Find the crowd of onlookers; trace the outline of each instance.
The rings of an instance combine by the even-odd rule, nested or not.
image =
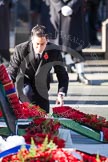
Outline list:
[[[89,42],[93,45],[99,45],[100,43],[98,39],[97,38],[97,32],[101,30],[101,23],[105,18],[105,6],[106,0],[82,0],[86,2],[85,3],[84,9],[86,9],[87,16],[86,18],[88,22],[89,32]],[[10,22],[12,23],[10,15],[10,11],[15,7],[15,3],[22,3],[22,1],[18,0],[0,0],[0,40],[0,53],[3,53],[3,55],[8,61],[9,59],[9,50],[8,52],[9,46],[9,36]],[[34,25],[35,27],[35,24],[40,22],[40,17],[45,17],[44,18],[44,19],[42,18],[42,23],[51,25],[52,26],[54,25],[48,22],[49,20],[50,22],[53,20],[50,20],[51,16],[50,10],[53,6],[53,0],[30,0],[30,23],[31,29]],[[53,29],[54,28],[53,26],[51,30],[52,34],[54,32]],[[70,0],[64,0],[65,3],[69,2]],[[21,9],[19,6],[18,11],[18,13]],[[61,2],[61,0],[60,0],[56,3]],[[56,13],[56,11],[54,14],[55,17]],[[15,25],[15,23],[11,24],[14,25]],[[56,1],[54,0],[54,1],[55,3]],[[15,14],[14,12],[13,14]],[[73,1],[75,0],[72,0]],[[80,0],[79,1],[80,3]]]
[[[98,39],[97,38],[97,32],[100,31],[101,31],[101,23],[105,18],[106,20],[106,4],[106,0],[83,0],[84,4],[83,6],[86,11],[86,20],[88,24],[88,27],[89,41],[91,44],[92,45],[100,45],[100,43]],[[50,18],[51,20],[51,8],[55,5],[54,2],[60,3],[61,1],[62,0],[57,1],[45,0],[32,0],[31,3],[31,12],[32,26],[36,25],[34,24],[38,22],[39,22],[39,17],[42,17],[41,22],[42,23],[43,23],[47,25]],[[73,0],[64,0],[66,3],[71,1]],[[47,19],[45,18],[49,16],[49,18]],[[78,3],[80,3],[80,0],[79,1]],[[56,11],[55,14],[53,15],[56,15]],[[54,24],[49,24],[52,25]],[[43,18],[44,16],[44,20]],[[45,23],[44,22],[45,20]]]
[[[97,32],[101,32],[101,23],[105,18],[106,20],[105,14],[106,0],[32,0],[28,0],[25,2],[29,4],[29,7],[23,6],[23,0],[22,1],[18,0],[0,0],[0,55],[1,63],[3,57],[8,61],[10,60],[9,45],[9,35],[10,25],[12,26],[11,12],[14,7],[14,10],[13,14],[17,13],[15,18],[21,19],[22,20],[18,22],[24,22],[24,21],[29,24],[30,29],[37,24],[40,24],[45,26],[51,42],[61,46],[62,54],[67,65],[68,71],[70,68],[70,72],[75,66],[75,69],[78,75],[77,80],[82,82],[86,84],[89,84],[88,80],[85,78],[84,73],[84,65],[83,61],[78,58],[75,57],[75,52],[79,53],[83,58],[82,49],[90,46],[91,45],[101,45],[101,43],[97,36]],[[18,25],[17,23],[13,23],[13,25]],[[27,15],[28,13],[29,18],[28,20]],[[71,54],[71,57],[69,55]]]

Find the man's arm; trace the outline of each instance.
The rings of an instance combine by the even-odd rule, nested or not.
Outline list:
[[[14,82],[15,82],[18,71],[21,63],[22,57],[21,59],[21,55],[17,47],[15,47],[15,51],[11,58],[10,63],[7,69],[7,70],[11,77]]]
[[[55,65],[54,68],[58,81],[59,82],[58,87],[58,93],[62,92],[66,94],[65,95],[67,94],[68,86],[69,79],[68,74],[64,66],[62,57],[59,51],[58,52],[58,58],[57,56],[58,65]]]
[[[59,63],[54,66],[54,69],[59,83],[58,84],[58,94],[56,102],[56,105],[62,106],[64,104],[63,99],[64,101],[64,96],[67,95],[68,85],[69,80],[68,73],[67,73],[63,64],[63,61],[60,51],[58,51],[57,63]]]

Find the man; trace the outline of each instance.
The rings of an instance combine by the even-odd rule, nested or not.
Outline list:
[[[16,82],[16,86],[20,100],[24,101],[28,99],[29,101],[38,105],[42,108],[46,110],[47,114],[49,112],[49,108],[48,91],[50,87],[49,83],[50,71],[53,66],[57,76],[59,84],[58,85],[58,92],[57,103],[60,103],[60,105],[63,105],[63,95],[67,93],[68,85],[68,75],[64,67],[63,66],[62,57],[60,53],[59,47],[55,45],[48,42],[48,36],[45,32],[45,27],[40,25],[37,25],[32,29],[31,34],[31,40],[20,44],[16,46],[15,51],[11,59],[10,64],[8,68],[8,71],[14,82]]]

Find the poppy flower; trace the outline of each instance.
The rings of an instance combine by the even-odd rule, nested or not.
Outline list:
[[[43,56],[46,61],[49,57],[47,53],[45,53],[44,56]]]

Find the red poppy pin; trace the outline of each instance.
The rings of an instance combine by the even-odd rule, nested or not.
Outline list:
[[[44,56],[43,56],[46,61],[49,57],[47,53],[45,53]]]

